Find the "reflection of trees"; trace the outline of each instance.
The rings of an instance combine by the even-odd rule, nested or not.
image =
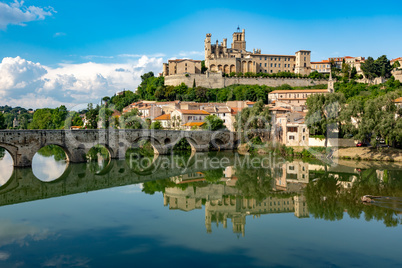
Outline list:
[[[5,154],[5,149],[1,147],[0,148],[0,160],[2,160],[4,158]]]
[[[338,202],[337,194],[339,187],[337,184],[337,180],[324,174],[321,178],[314,182],[309,183],[305,190],[305,194],[308,206],[310,213],[314,215],[315,218],[322,218],[326,220],[341,220],[343,217],[343,210],[341,206]]]
[[[249,198],[253,198],[259,201],[272,194],[272,177],[267,174],[267,170],[262,168],[252,169],[245,169],[237,168],[235,174],[237,178],[236,186],[242,193],[245,197]]]
[[[96,145],[89,150],[87,154],[87,159],[90,161],[98,161],[99,159],[103,159],[108,160],[109,158],[109,153],[107,149],[103,146],[99,145]]]
[[[397,216],[401,204],[392,200],[382,199],[377,200],[372,204],[365,204],[360,201],[362,196],[366,195],[370,195],[392,197],[402,197],[402,180],[395,179],[400,177],[400,171],[388,171],[384,172],[383,180],[379,180],[376,169],[369,169],[362,172],[351,188],[347,189],[342,187],[339,180],[335,179],[332,175],[327,173],[321,174],[319,178],[309,183],[305,190],[305,194],[310,213],[316,218],[322,218],[328,220],[341,220],[343,217],[343,211],[347,211],[348,215],[352,218],[359,219],[363,211],[365,220],[369,221],[372,220],[383,221],[386,226],[397,226],[400,221]],[[396,207],[393,210],[392,206]]]
[[[51,157],[53,156],[56,161],[65,161],[66,159],[66,155],[63,149],[60,147],[56,145],[49,145],[42,147],[38,152],[39,155],[46,157]]]
[[[218,169],[212,170],[203,171],[203,173],[205,176],[205,180],[211,183],[215,183],[220,181],[224,176],[223,171],[224,171],[223,167],[222,169]]]

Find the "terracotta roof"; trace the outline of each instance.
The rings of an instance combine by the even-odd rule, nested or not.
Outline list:
[[[250,104],[254,105],[256,102],[249,101],[245,103],[248,105],[252,105]]]
[[[275,111],[288,111],[292,110],[287,108],[281,107],[273,107],[275,108],[271,108],[268,110]]]
[[[195,126],[199,127],[205,124],[205,122],[190,122],[182,125],[184,126],[188,126],[190,127]]]
[[[231,108],[231,114],[233,115],[235,115],[240,111],[242,110],[239,108]]]
[[[396,99],[393,101],[396,103],[402,103],[402,97],[400,97]]]
[[[270,94],[280,93],[284,94],[291,93],[328,93],[328,90],[326,89],[306,89],[302,90],[275,90],[269,93]]]
[[[398,61],[402,60],[402,57],[398,57],[398,58],[391,60],[391,62]]]
[[[311,64],[329,64],[329,61],[322,61],[320,62],[311,62]]]
[[[170,114],[164,114],[159,116],[155,118],[153,119],[155,120],[170,120],[171,119]]]
[[[198,115],[208,115],[211,114],[207,112],[202,110],[189,110],[179,109],[177,110],[183,114]]]

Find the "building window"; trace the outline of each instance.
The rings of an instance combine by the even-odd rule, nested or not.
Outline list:
[[[260,62],[259,66],[261,67],[262,65]]]
[[[267,57],[265,57],[265,60],[267,60]]]
[[[278,58],[275,58],[275,62],[277,59]]]
[[[282,59],[279,57],[278,60],[279,61]]]
[[[265,63],[265,67],[267,67],[267,63]]]
[[[273,64],[271,62],[270,67],[273,67]]]
[[[289,132],[297,132],[297,127],[288,127],[287,130]]]
[[[303,128],[303,133],[305,133],[305,128]]]
[[[277,67],[277,64],[275,64],[275,67]]]
[[[281,64],[278,64],[278,67],[281,67]]]
[[[293,136],[289,136],[289,140],[295,140],[295,137]]]
[[[303,141],[305,141],[305,136],[303,136]]]

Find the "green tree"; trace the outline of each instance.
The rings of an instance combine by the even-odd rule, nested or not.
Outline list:
[[[0,129],[5,129],[6,128],[4,116],[2,112],[0,112]]]
[[[32,129],[55,129],[55,127],[53,123],[52,110],[53,109],[45,108],[44,109],[40,109],[36,110],[33,116],[33,121],[29,124],[29,128]]]
[[[98,127],[98,123],[99,117],[98,119],[99,111],[99,106],[98,106],[95,108],[93,108],[93,104],[91,103],[89,104],[88,105],[88,110],[86,114],[85,115],[87,123],[86,126],[89,129],[97,129]]]
[[[346,100],[343,94],[339,93],[332,93],[328,94],[317,94],[309,96],[306,103],[308,110],[306,117],[306,123],[312,135],[325,135],[325,146],[327,146],[328,136],[332,133],[340,128],[340,122],[339,115],[340,111]]]
[[[152,122],[150,126],[150,129],[163,129],[162,125],[160,121],[154,121],[156,122]]]
[[[207,95],[208,89],[204,87],[196,87],[195,90],[195,101],[200,102],[207,102],[208,100]]]
[[[144,120],[143,120],[139,117],[139,113],[137,109],[133,109],[131,112],[123,114],[123,116],[119,118],[121,119],[120,125],[125,127],[127,129],[146,129],[149,127],[148,126]]]
[[[205,64],[205,60],[204,60],[202,61],[201,62],[201,73],[204,74],[208,69]]]
[[[376,71],[377,76],[381,76],[382,77],[387,78],[391,77],[392,65],[391,67],[390,62],[387,58],[386,55],[382,55],[382,56],[378,58],[375,62],[377,73]]]
[[[356,67],[353,66],[353,67],[350,72],[350,78],[352,79],[356,79],[357,71]]]
[[[258,137],[262,137],[265,133],[263,132],[269,131],[270,127],[271,118],[268,106],[264,108],[264,104],[262,100],[260,100],[251,108],[245,108],[240,112],[236,116],[236,121],[234,124],[236,131],[244,132],[246,137],[247,134],[248,138]]]
[[[224,127],[224,121],[217,116],[215,115],[208,115],[205,119],[205,123],[207,123],[203,126],[205,130],[206,129],[213,131],[221,129],[225,128]]]
[[[395,61],[393,65],[392,64],[393,69],[397,69],[401,66],[399,61]]]
[[[373,79],[377,77],[377,70],[375,62],[373,58],[369,56],[365,62],[361,64],[361,68],[366,78],[371,79]]]
[[[68,114],[67,108],[63,105],[57,108],[52,111],[52,118],[54,128],[59,129],[63,128]]]

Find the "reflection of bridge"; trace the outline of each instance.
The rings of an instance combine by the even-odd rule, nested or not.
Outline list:
[[[0,146],[6,149],[11,154],[15,167],[27,167],[31,166],[33,157],[38,150],[43,147],[49,145],[59,145],[65,152],[69,161],[78,163],[86,161],[85,156],[92,147],[96,145],[104,145],[109,151],[112,159],[123,159],[128,148],[136,145],[141,140],[149,140],[154,148],[155,153],[163,155],[168,153],[174,146],[179,141],[183,138],[187,140],[195,152],[203,152],[208,151],[210,144],[223,150],[229,149],[234,149],[238,143],[238,137],[237,133],[226,131],[184,131],[162,130],[55,130],[20,130],[16,131],[0,131]]]
[[[130,160],[111,161],[109,165],[102,171],[98,175],[90,170],[90,165],[84,164],[73,164],[69,165],[63,175],[55,181],[49,182],[42,182],[36,178],[31,169],[15,169],[9,181],[4,185],[0,187],[0,206],[13,204],[61,196],[115,187],[141,183],[155,180],[164,179],[189,173],[193,173],[200,171],[211,170],[216,166],[216,162],[211,164],[210,159],[206,153],[199,153],[192,155],[189,159],[173,156],[158,156],[148,168],[142,169],[135,165],[130,168]],[[234,157],[231,157],[229,161],[222,164],[234,165]]]

